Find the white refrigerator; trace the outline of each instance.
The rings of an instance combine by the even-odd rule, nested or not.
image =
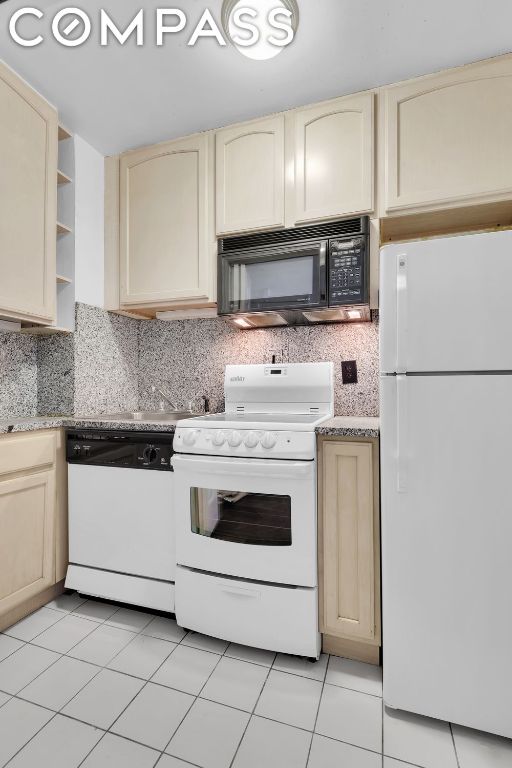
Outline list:
[[[381,252],[380,281],[383,649],[384,702],[388,706],[512,737],[512,231],[426,240],[384,247]]]

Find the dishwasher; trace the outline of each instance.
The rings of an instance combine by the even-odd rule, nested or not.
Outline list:
[[[69,530],[69,562],[65,586],[83,594],[174,613],[175,551],[175,523],[173,493],[173,472],[171,463],[173,434],[136,431],[69,429],[66,436],[66,456],[68,464]]]

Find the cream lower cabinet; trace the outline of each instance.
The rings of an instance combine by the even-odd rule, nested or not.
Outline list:
[[[338,99],[296,111],[293,115],[295,139],[295,195],[294,222],[298,223],[371,212],[374,207],[374,107],[375,95],[372,91]]]
[[[213,135],[204,133],[176,141],[169,142],[126,153],[120,159],[119,257],[120,263],[120,308],[163,306],[169,307],[187,304],[204,305],[215,302],[216,262],[213,209]]]
[[[217,234],[221,235],[240,231],[285,226],[285,204],[284,200],[285,176],[285,119],[283,114],[219,130],[216,134],[216,207]]]
[[[67,564],[67,510],[66,469],[63,446],[63,432],[59,430],[0,436],[0,630],[51,598],[52,590],[64,577]]]
[[[0,316],[22,321],[49,324],[55,320],[56,281],[57,166],[58,124],[57,111],[0,61]]]
[[[420,78],[381,89],[384,129],[384,213],[430,211],[465,205],[506,200],[512,197],[512,55]]]
[[[319,572],[320,594],[320,626],[325,650],[378,663],[380,640],[380,557],[378,467],[378,444],[376,440],[359,440],[319,438]]]

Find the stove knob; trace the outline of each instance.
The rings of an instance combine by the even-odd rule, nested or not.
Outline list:
[[[143,453],[143,457],[146,462],[150,464],[154,462],[157,458],[157,452],[155,448],[151,446],[149,446],[144,449]]]
[[[277,439],[276,435],[274,433],[270,433],[266,432],[261,441],[261,443],[264,449],[272,449],[276,445]]]
[[[254,448],[258,445],[259,441],[259,438],[256,432],[251,431],[247,436],[244,441],[245,446],[250,449]]]
[[[224,444],[225,440],[225,435],[223,431],[221,430],[216,430],[213,437],[212,442],[214,446],[219,447],[220,447]]]
[[[237,431],[233,431],[228,437],[228,443],[230,447],[239,447],[242,442],[242,435]]]
[[[197,437],[198,433],[198,430],[190,430],[185,433],[184,438],[184,444],[187,446],[192,447],[196,442]]]

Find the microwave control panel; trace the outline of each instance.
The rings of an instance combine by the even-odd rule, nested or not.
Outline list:
[[[335,306],[354,304],[364,304],[368,302],[368,256],[367,239],[363,237],[355,237],[351,239],[335,240],[330,240],[329,279],[329,306]]]

